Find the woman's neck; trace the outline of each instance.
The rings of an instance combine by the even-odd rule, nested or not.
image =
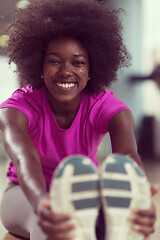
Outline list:
[[[58,102],[54,97],[49,94],[48,95],[48,100],[51,108],[54,115],[59,116],[64,116],[73,115],[77,114],[81,101],[81,96],[82,95],[78,96],[71,101],[67,102]]]

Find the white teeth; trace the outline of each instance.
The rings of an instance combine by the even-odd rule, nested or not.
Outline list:
[[[74,86],[76,84],[74,83],[57,83],[57,85],[63,88],[70,88]]]

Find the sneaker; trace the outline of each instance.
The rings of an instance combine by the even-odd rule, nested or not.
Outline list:
[[[103,206],[103,210],[105,219],[106,234],[106,240],[144,240],[144,235],[133,230],[132,225],[128,219],[131,215],[132,209],[137,208],[146,209],[150,208],[151,204],[151,200],[150,185],[144,172],[141,167],[139,167],[137,163],[130,158],[123,155],[111,154],[102,164],[100,174],[101,181],[100,182],[100,188]]]
[[[97,172],[96,168],[89,158],[85,156],[81,155],[74,155],[70,157],[67,157],[60,163],[55,171],[50,189],[51,207],[56,213],[74,213],[75,217],[74,221],[77,227],[75,231],[76,236],[75,240],[96,240],[95,231],[95,226],[100,204],[99,189],[99,184]]]

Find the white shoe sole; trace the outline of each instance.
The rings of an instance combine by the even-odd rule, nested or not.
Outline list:
[[[70,157],[66,157],[59,165],[56,170],[54,174],[50,190],[51,204],[52,209],[57,213],[74,213],[75,217],[76,229],[76,236],[75,240],[96,240],[95,231],[95,226],[100,204],[99,189],[99,184],[98,177],[96,169],[94,165],[89,158],[82,155],[75,155]]]
[[[132,209],[136,208],[147,209],[151,206],[151,199],[150,186],[146,176],[143,170],[130,158],[123,155],[111,154],[102,164],[100,173],[101,175],[101,179],[100,184],[103,209],[105,217],[106,227],[106,240],[144,240],[144,235],[133,230],[132,225],[128,219],[131,215]]]

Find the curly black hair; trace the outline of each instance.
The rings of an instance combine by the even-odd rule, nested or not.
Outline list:
[[[128,66],[130,63],[130,56],[123,42],[122,35],[122,26],[119,17],[120,11],[112,9],[108,4],[99,2],[95,0],[40,0],[32,2],[26,9],[18,9],[14,20],[11,24],[9,29],[10,33],[10,38],[6,49],[6,53],[9,58],[9,63],[13,62],[17,65],[18,73],[22,82],[26,85],[30,85],[34,88],[39,89],[44,83],[41,76],[45,51],[47,45],[55,36],[66,35],[77,39],[82,43],[88,54],[89,60],[90,81],[88,81],[87,88],[88,92],[95,93],[99,92],[104,87],[108,87],[113,80],[117,79],[117,72],[120,68]]]

